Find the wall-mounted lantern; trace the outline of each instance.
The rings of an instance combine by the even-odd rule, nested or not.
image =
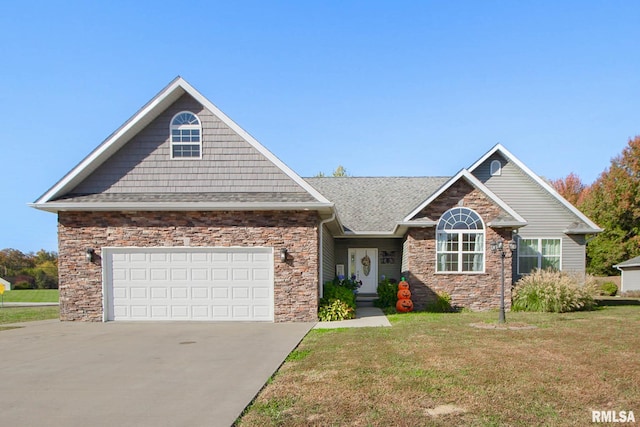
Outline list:
[[[280,251],[280,262],[286,262],[288,257],[288,249],[286,248],[282,248]]]
[[[87,248],[85,252],[85,257],[88,263],[93,263],[95,259],[95,250],[92,248]]]

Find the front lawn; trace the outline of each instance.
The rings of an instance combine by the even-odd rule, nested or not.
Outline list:
[[[28,307],[13,307],[5,306],[0,308],[0,325],[6,324],[40,320],[55,319],[59,318],[59,306]],[[0,326],[0,330],[3,330],[2,326]]]
[[[257,397],[238,423],[242,426],[370,425],[374,426],[473,425],[574,425],[579,426],[591,424],[593,410],[634,411],[636,421],[640,421],[640,307],[636,306],[604,307],[596,311],[558,314],[530,313],[507,313],[507,321],[513,325],[535,325],[536,329],[501,330],[473,328],[470,324],[495,322],[498,313],[461,313],[443,314],[417,313],[389,316],[394,327],[312,330]]]
[[[5,291],[1,297],[4,302],[59,302],[59,291],[56,289],[34,289],[32,290],[17,290]]]

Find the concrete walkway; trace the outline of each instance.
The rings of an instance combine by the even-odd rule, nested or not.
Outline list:
[[[314,328],[315,329],[351,328],[362,327],[390,327],[391,325],[387,318],[382,311],[382,310],[376,307],[358,307],[356,311],[356,319],[340,321],[324,322],[318,322]]]

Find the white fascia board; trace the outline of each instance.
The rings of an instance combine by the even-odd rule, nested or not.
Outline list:
[[[135,135],[160,114],[168,106],[184,94],[184,89],[180,90],[184,80],[178,77],[162,90],[119,128],[114,132],[59,181],[38,199],[33,204],[40,204],[52,200],[70,190],[96,169]]]
[[[594,230],[591,232],[599,232],[603,231],[602,229],[563,197],[550,185],[530,169],[503,146],[501,144],[497,144],[470,167],[468,170],[472,172],[491,156],[498,151],[508,160],[514,163],[532,179],[555,198],[581,220]]]
[[[281,170],[290,178],[299,185],[321,203],[331,203],[326,198],[285,164],[276,156],[265,147],[218,108],[190,85],[186,81],[182,80],[182,84],[185,90],[199,102],[208,109],[235,132],[245,140]]]
[[[463,178],[471,185],[482,192],[506,212],[510,215],[519,223],[526,224],[527,221],[482,183],[466,169],[463,169],[448,181],[419,206],[407,216],[403,219],[402,223],[409,222],[416,215],[436,199],[460,179]]]
[[[46,203],[33,203],[28,206],[41,210],[52,212],[67,211],[247,211],[252,210],[267,211],[288,210],[286,211],[299,210],[310,210],[322,212],[329,212],[333,210],[334,205],[330,203],[289,203],[285,204],[269,203],[245,203],[241,202],[227,203],[191,202],[192,203],[178,202],[163,202],[159,203],[149,202],[144,203],[128,202],[83,202],[79,203],[51,202]]]

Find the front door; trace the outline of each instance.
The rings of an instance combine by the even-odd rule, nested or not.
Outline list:
[[[378,252],[378,248],[349,248],[349,276],[355,276],[357,281],[362,281],[362,285],[359,289],[359,293],[373,294],[377,293],[377,287],[378,283],[377,278]]]

